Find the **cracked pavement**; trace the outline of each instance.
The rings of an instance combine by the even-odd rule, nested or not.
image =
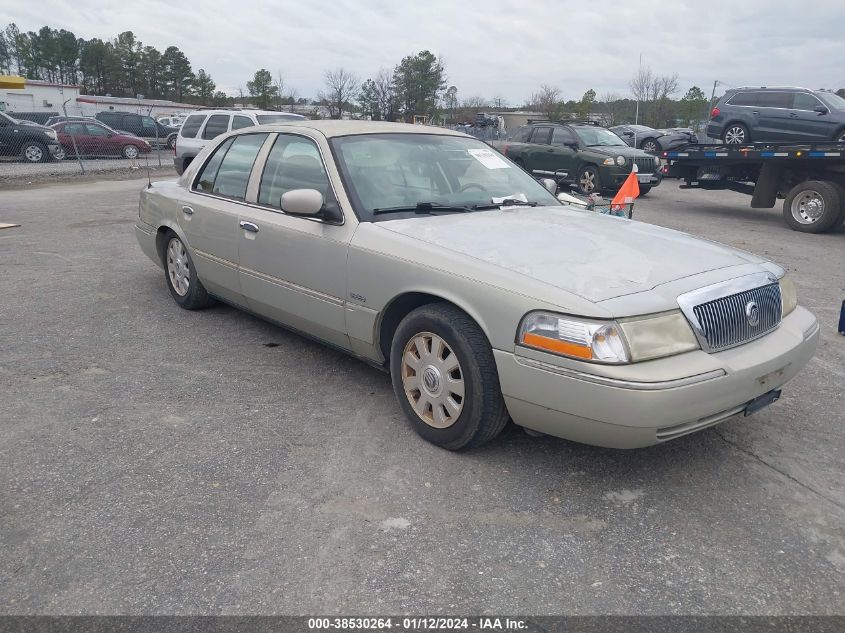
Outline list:
[[[385,373],[226,306],[193,313],[177,309],[165,287],[162,273],[139,251],[132,232],[142,180],[54,184],[0,191],[0,221],[23,225],[0,231],[0,381],[3,396],[0,459],[0,611],[9,614],[365,614],[381,613],[660,614],[845,614],[845,339],[834,331],[845,290],[845,232],[816,236],[791,232],[777,210],[750,210],[748,198],[736,193],[685,191],[669,180],[635,205],[634,218],[677,228],[768,256],[794,273],[800,300],[822,321],[819,354],[769,409],[654,448],[632,451],[598,449],[548,437],[532,438],[514,427],[483,449],[454,455],[419,440],[402,418]]]

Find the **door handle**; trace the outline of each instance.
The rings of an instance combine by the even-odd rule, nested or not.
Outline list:
[[[259,227],[255,224],[251,222],[244,221],[240,221],[239,224],[240,227],[245,230],[253,233],[257,233],[259,231]]]
[[[793,118],[798,118],[798,116],[800,116],[793,112],[792,113],[791,111],[789,116]]]
[[[187,215],[192,215],[194,214],[194,210],[190,206],[184,205],[186,206],[182,206],[182,212]]]
[[[760,113],[759,111],[752,111],[752,114],[757,115],[761,114]]]

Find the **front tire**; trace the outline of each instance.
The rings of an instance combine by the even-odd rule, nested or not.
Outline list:
[[[728,145],[740,145],[749,143],[751,141],[749,132],[746,126],[738,123],[732,123],[726,127],[722,137],[723,142]]]
[[[450,304],[437,303],[423,306],[409,313],[400,323],[393,337],[390,355],[390,369],[394,391],[404,413],[417,433],[429,442],[449,450],[459,450],[479,446],[491,440],[502,431],[509,418],[502,395],[492,348],[482,330],[467,314]]]
[[[660,149],[658,144],[656,140],[652,138],[648,138],[641,142],[641,149],[646,152],[651,153],[657,153]]]
[[[49,158],[49,153],[45,145],[37,142],[28,142],[24,144],[21,152],[21,156],[24,161],[31,163],[37,163],[46,162]]]
[[[601,192],[602,187],[599,172],[597,167],[593,165],[589,165],[582,168],[579,172],[577,178],[577,184],[579,192],[584,195],[588,195]]]
[[[129,144],[124,146],[122,150],[122,154],[125,158],[130,160],[138,158],[139,152],[138,148],[134,145]]]
[[[653,186],[642,186],[642,185],[639,187],[640,197],[646,196],[651,190]]]
[[[198,277],[190,255],[184,244],[178,236],[171,232],[167,237],[162,258],[164,263],[166,283],[175,302],[181,307],[188,310],[194,310],[201,309],[213,304],[214,300],[210,297]]]
[[[843,202],[842,189],[833,183],[822,181],[805,181],[794,187],[789,193],[784,201],[783,212],[785,221],[793,230],[812,233],[821,233],[829,230],[837,224],[843,215]]]

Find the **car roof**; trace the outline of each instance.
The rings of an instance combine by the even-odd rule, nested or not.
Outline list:
[[[468,137],[468,135],[445,128],[414,124],[386,122],[380,121],[325,120],[305,120],[261,125],[256,128],[246,128],[238,131],[244,131],[260,129],[268,129],[278,131],[307,128],[318,132],[327,138],[353,135],[368,134],[403,133],[432,134],[463,137]]]

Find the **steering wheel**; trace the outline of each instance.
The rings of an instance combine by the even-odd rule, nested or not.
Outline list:
[[[470,190],[474,188],[480,191],[487,191],[482,185],[475,183],[467,183],[460,188],[460,192],[465,192]]]

